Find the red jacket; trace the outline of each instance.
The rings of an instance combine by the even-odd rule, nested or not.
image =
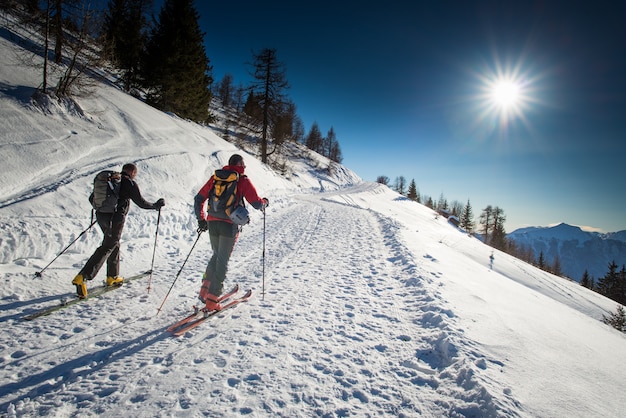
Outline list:
[[[237,171],[240,176],[237,186],[236,198],[238,202],[243,197],[256,209],[261,209],[263,206],[263,199],[258,194],[256,189],[247,176],[244,175],[244,167],[240,166],[230,166],[228,165],[223,167],[224,170]],[[204,219],[208,221],[222,221],[232,223],[229,219],[216,218],[207,214],[205,202],[208,200],[209,192],[213,186],[214,180],[212,175],[211,177],[207,182],[200,190],[194,200],[194,209],[197,220]]]

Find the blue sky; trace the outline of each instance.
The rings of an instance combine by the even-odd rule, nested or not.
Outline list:
[[[442,193],[449,201],[471,202],[476,218],[487,205],[502,207],[507,218],[505,226],[508,233],[523,226],[545,226],[562,222],[609,232],[626,229],[626,177],[621,160],[626,156],[626,29],[626,7],[623,2],[521,1],[447,1],[437,2],[379,1],[339,2],[243,1],[231,2],[195,2],[216,82],[229,72],[238,84],[250,81],[247,63],[252,61],[251,51],[275,47],[291,87],[286,94],[293,100],[308,132],[314,121],[325,135],[332,126],[342,149],[345,165],[372,182],[380,175],[414,179],[421,194],[438,199]],[[522,100],[504,117],[488,98],[493,82],[500,78],[511,78],[518,84]]]

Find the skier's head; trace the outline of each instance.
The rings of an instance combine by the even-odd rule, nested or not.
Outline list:
[[[244,162],[242,156],[238,154],[233,154],[230,158],[228,164],[230,166],[242,166],[245,168]]]
[[[137,167],[135,164],[131,163],[124,164],[122,171],[130,176],[133,180],[137,173]]]

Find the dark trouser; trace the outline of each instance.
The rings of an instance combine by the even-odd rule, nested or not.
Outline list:
[[[104,235],[102,243],[96,250],[79,273],[86,279],[90,280],[94,278],[97,274],[106,260],[107,262],[107,276],[116,277],[119,275],[119,251],[120,241],[124,225],[124,220],[120,223],[112,223],[113,214],[96,212],[96,219]]]
[[[208,289],[208,293],[215,296],[221,295],[223,290],[223,283],[226,277],[228,262],[234,247],[239,231],[238,226],[227,222],[217,221],[210,221],[208,230],[213,254],[207,266],[202,286]],[[200,296],[204,296],[203,288]]]

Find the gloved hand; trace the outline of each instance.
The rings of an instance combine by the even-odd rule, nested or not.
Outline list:
[[[153,205],[153,208],[156,210],[160,210],[165,204],[164,200],[163,198],[159,198]]]
[[[198,232],[203,232],[208,230],[208,224],[207,220],[203,219],[199,219],[198,222]]]
[[[269,202],[268,198],[262,198],[263,205],[263,209],[264,209],[268,207],[269,207]]]

